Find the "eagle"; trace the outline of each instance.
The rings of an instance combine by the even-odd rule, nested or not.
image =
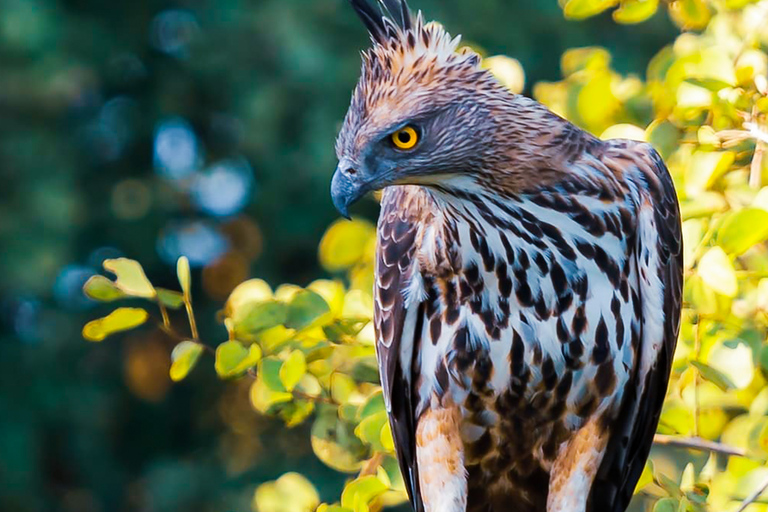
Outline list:
[[[648,456],[668,384],[680,322],[682,278],[682,243],[679,207],[672,179],[661,157],[647,142],[597,139],[524,95],[513,94],[483,68],[481,57],[435,22],[426,23],[420,11],[414,15],[405,0],[349,0],[371,36],[372,47],[363,52],[362,73],[335,145],[339,162],[331,183],[331,197],[340,214],[349,219],[349,207],[368,192],[382,190],[375,262],[374,323],[380,377],[398,459],[412,507],[418,512],[621,512],[626,509]]]

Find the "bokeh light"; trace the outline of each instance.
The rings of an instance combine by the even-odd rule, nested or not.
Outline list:
[[[166,178],[177,179],[188,177],[198,166],[200,158],[197,138],[190,124],[182,118],[174,118],[161,122],[156,129],[154,141],[154,163],[157,172]]]
[[[188,56],[189,45],[200,30],[197,20],[190,11],[173,9],[161,12],[153,19],[150,30],[150,42],[155,49],[178,58],[183,58]]]
[[[53,294],[60,307],[70,310],[78,310],[87,309],[95,304],[82,293],[82,288],[85,283],[94,273],[94,268],[78,265],[66,265],[60,272],[53,286]]]
[[[196,174],[192,184],[191,195],[193,200],[200,209],[214,216],[227,216],[239,212],[248,202],[251,196],[254,181],[251,167],[243,157],[219,162],[202,172]]]
[[[175,263],[180,256],[186,256],[192,266],[203,266],[223,255],[229,249],[229,244],[226,238],[216,229],[215,225],[208,221],[198,220],[194,221],[172,223],[161,233],[158,243],[158,251],[162,259],[170,265]]]

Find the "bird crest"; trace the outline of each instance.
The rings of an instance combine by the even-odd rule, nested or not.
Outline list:
[[[461,36],[453,37],[437,22],[425,22],[420,10],[414,15],[409,8],[406,0],[349,0],[351,4],[370,34],[373,45],[362,53],[363,60],[360,80],[353,95],[352,102],[339,143],[343,144],[365,120],[366,126],[378,128],[389,123],[399,115],[407,113],[414,114],[426,107],[425,103],[435,104],[444,96],[445,103],[450,101],[457,88],[477,89],[495,82],[489,72],[481,67],[481,56],[468,47],[460,47]]]

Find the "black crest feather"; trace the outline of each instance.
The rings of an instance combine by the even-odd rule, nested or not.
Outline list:
[[[406,0],[350,0],[351,5],[363,22],[374,41],[383,44],[392,38],[397,37],[397,31],[406,32],[412,28],[412,17]]]

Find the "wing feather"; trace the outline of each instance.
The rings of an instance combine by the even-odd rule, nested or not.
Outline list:
[[[418,342],[414,339],[415,333],[422,331],[416,325],[424,315],[420,304],[406,304],[403,292],[412,271],[418,225],[413,211],[404,202],[406,187],[391,187],[384,192],[378,228],[378,242],[375,273],[374,320],[377,336],[377,354],[384,397],[388,411],[399,464],[411,502],[416,512],[423,510],[419,489],[415,441],[415,407],[410,363],[413,359]]]
[[[624,171],[633,179],[639,190],[638,223],[634,256],[639,272],[639,293],[642,306],[640,342],[636,352],[635,372],[627,388],[619,414],[609,429],[611,436],[605,456],[592,489],[589,510],[597,512],[623,512],[629,504],[651,448],[666,392],[680,324],[683,270],[681,220],[674,184],[662,159],[650,145],[622,142],[615,143],[623,154],[615,160],[627,162]]]

